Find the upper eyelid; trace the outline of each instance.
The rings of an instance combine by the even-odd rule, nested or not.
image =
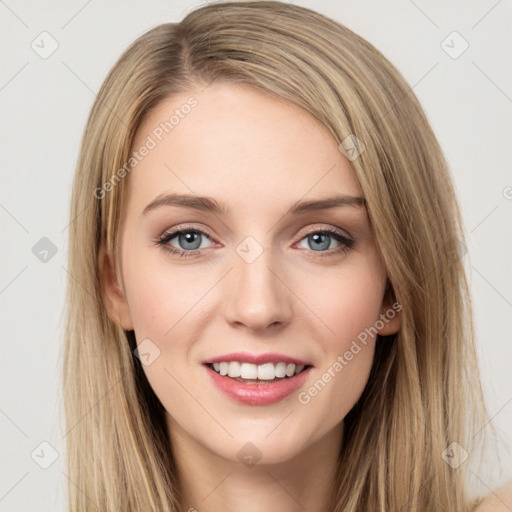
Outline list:
[[[344,229],[336,227],[330,226],[328,227],[314,227],[310,229],[309,229],[305,232],[304,236],[307,236],[309,234],[319,232],[334,232],[339,235],[344,236],[345,238],[353,240],[353,236],[347,231]]]
[[[165,230],[159,238],[164,238],[172,235],[172,238],[184,232],[198,232],[212,239],[211,235],[206,229],[189,226],[185,226],[181,227],[175,229]]]

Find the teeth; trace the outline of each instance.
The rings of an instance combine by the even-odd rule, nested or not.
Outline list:
[[[281,363],[277,363],[275,367],[275,376],[279,378],[284,378],[286,375],[286,363],[279,362]]]
[[[221,375],[236,378],[240,377],[246,379],[272,380],[278,378],[291,377],[300,373],[304,370],[305,366],[301,365],[289,364],[282,362],[276,364],[272,363],[266,363],[261,365],[257,365],[244,362],[233,361],[229,362],[212,363],[213,369]]]
[[[258,374],[258,379],[263,380],[273,380],[275,377],[275,368],[274,364],[270,363],[266,363],[268,364],[259,365],[257,368]]]
[[[257,365],[248,363],[242,363],[240,367],[240,372],[238,376],[239,376],[244,379],[257,379],[258,375],[258,369]],[[238,364],[234,362],[230,362],[229,365]]]
[[[293,376],[295,372],[295,364],[288,364],[288,365],[286,368],[286,375],[289,377]]]
[[[233,378],[240,377],[241,373],[241,367],[240,363],[236,362],[230,362],[228,365],[228,376]]]

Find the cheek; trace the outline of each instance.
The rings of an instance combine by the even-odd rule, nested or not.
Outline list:
[[[130,312],[132,317],[137,344],[145,343],[152,355],[150,364],[143,365],[143,370],[153,390],[168,412],[180,418],[187,418],[190,413],[190,398],[183,390],[182,385],[187,382],[190,354],[193,344],[189,341],[194,339],[201,327],[201,306],[205,295],[215,282],[215,278],[209,273],[198,279],[198,274],[185,266],[173,265],[165,262],[165,257],[159,256],[152,259],[134,252],[126,257],[124,268],[125,283]],[[152,344],[147,344],[146,339],[151,340]]]
[[[137,337],[153,337],[163,343],[172,336],[173,332],[183,328],[187,321],[194,316],[194,312],[202,298],[214,282],[212,277],[207,275],[204,279],[200,278],[189,268],[165,264],[165,258],[158,258],[145,264],[141,263],[142,259],[137,259],[137,253],[127,258],[125,271],[128,302]]]
[[[358,335],[374,324],[378,319],[381,308],[385,283],[378,268],[367,265],[361,265],[360,269],[353,266],[340,269],[317,281],[315,286],[308,285],[301,294],[307,298],[305,302],[318,319],[319,324],[323,324],[322,335],[319,339],[325,339],[324,348],[327,352],[343,353]]]
[[[299,402],[320,416],[324,415],[322,422],[327,430],[342,420],[360,397],[367,382],[372,365],[376,338],[375,323],[379,318],[385,284],[380,268],[374,264],[368,264],[358,268],[352,267],[340,268],[338,273],[320,281],[322,286],[310,287],[307,304],[318,316],[323,327],[318,333],[319,347],[323,352],[321,366],[315,370],[315,377],[308,388],[299,397]]]
[[[185,408],[188,396],[184,394],[178,382],[186,382],[188,378],[188,370],[194,363],[192,353],[194,346],[194,341],[200,337],[208,307],[209,292],[220,278],[205,265],[200,271],[190,266],[170,263],[164,254],[157,254],[156,250],[151,252],[135,251],[126,255],[124,270],[126,291],[137,343],[141,344],[147,339],[151,340],[152,344],[145,343],[157,356],[151,364],[144,365],[143,369],[154,391],[164,404],[170,396],[174,397],[169,410]]]

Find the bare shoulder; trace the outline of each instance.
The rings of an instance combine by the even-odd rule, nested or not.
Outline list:
[[[512,512],[512,479],[508,483],[486,496],[474,510],[473,512]]]

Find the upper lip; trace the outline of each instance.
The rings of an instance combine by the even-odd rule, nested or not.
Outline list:
[[[288,364],[303,365],[305,366],[313,364],[309,362],[295,357],[277,353],[268,353],[254,354],[247,352],[236,352],[210,358],[202,362],[206,364],[235,361],[244,362],[260,365],[267,363],[276,363],[283,362]]]

